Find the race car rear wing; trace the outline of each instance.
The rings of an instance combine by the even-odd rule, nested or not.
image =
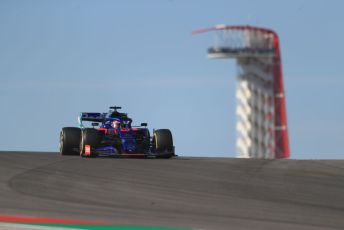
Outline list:
[[[101,113],[87,112],[83,112],[79,115],[78,120],[78,124],[79,122],[80,127],[83,127],[83,121],[98,122],[103,122],[105,118],[106,114],[107,113]]]

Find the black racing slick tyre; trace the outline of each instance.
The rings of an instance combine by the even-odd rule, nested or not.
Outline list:
[[[159,130],[155,130],[153,134],[152,144],[154,152],[157,154],[157,158],[171,158],[174,154],[174,150],[172,134],[170,130],[168,129],[157,129]]]
[[[63,127],[60,133],[60,154],[63,155],[78,155],[79,150],[80,138],[81,131],[80,128],[72,127]]]
[[[88,155],[85,154],[86,149],[85,146],[88,145],[90,146],[90,153],[88,156],[92,157],[96,157],[98,155],[93,150],[99,146],[103,136],[103,133],[93,128],[86,128],[81,131],[80,149],[80,156],[84,157]]]

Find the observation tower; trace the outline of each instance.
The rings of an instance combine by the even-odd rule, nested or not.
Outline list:
[[[212,28],[202,29],[194,31],[193,34],[198,34],[208,32],[213,32],[215,36],[215,44],[208,49],[208,57],[213,59],[222,58],[232,58],[236,60],[237,66],[236,109],[237,122],[236,127],[237,136],[236,145],[237,157],[244,158],[265,158],[269,159],[280,158],[289,158],[290,154],[289,146],[285,97],[283,80],[280,48],[278,35],[273,31],[269,29],[250,26],[235,26],[219,25]]]

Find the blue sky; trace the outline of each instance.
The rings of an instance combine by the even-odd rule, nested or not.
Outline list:
[[[271,28],[279,34],[281,41],[283,68],[286,93],[289,129],[292,158],[300,159],[343,158],[344,140],[344,68],[342,54],[344,50],[343,1],[248,1],[183,1],[179,0],[123,1],[96,1],[78,0],[52,1],[46,0],[34,1],[0,0],[0,96],[1,114],[0,150],[22,150],[57,151],[59,130],[64,126],[73,126],[77,124],[77,116],[80,111],[107,111],[109,105],[121,105],[137,123],[148,122],[150,128],[169,128],[173,131],[176,148],[179,155],[200,156],[224,156],[233,157],[235,153],[235,64],[233,60],[210,60],[206,58],[206,50],[213,40],[211,34],[191,36],[192,30],[222,24],[247,24]]]

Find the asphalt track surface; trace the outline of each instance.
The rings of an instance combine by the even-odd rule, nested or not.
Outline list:
[[[201,158],[181,157],[173,159],[125,159],[105,158],[86,159],[76,156],[60,156],[56,153],[4,152],[0,152],[0,215],[20,215],[104,221],[118,225],[139,225],[185,227],[199,229],[344,229],[344,161],[324,160],[265,160],[218,158]]]

